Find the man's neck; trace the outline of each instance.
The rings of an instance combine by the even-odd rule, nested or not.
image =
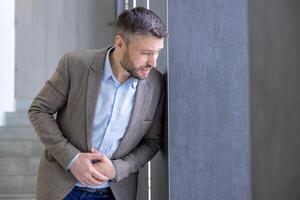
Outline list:
[[[116,51],[114,50],[110,53],[109,57],[112,69],[113,74],[115,77],[121,84],[128,80],[130,78],[130,74],[122,67],[120,61],[120,57]]]

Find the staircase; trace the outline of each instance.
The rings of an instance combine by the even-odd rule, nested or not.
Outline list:
[[[0,128],[0,200],[33,200],[35,199],[34,195],[36,186],[37,171],[43,147],[42,145],[30,124],[26,112],[14,112],[6,114],[6,125],[1,127]]]

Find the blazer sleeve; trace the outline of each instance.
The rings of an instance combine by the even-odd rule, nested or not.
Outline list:
[[[78,149],[73,146],[63,135],[53,115],[59,110],[64,107],[67,101],[68,96],[70,87],[70,79],[68,71],[68,59],[66,54],[61,59],[55,72],[51,78],[47,81],[41,90],[38,94],[34,99],[29,109],[28,114],[30,120],[36,132],[47,150],[58,162],[63,168],[67,170],[67,166],[74,156],[80,153]]]
[[[116,170],[116,176],[113,181],[118,182],[127,177],[132,173],[136,172],[140,169],[150,160],[156,155],[160,148],[161,143],[163,112],[163,108],[164,104],[165,94],[164,89],[161,93],[160,100],[156,111],[155,116],[151,125],[147,132],[138,145],[135,149],[127,155],[120,159],[112,160]]]

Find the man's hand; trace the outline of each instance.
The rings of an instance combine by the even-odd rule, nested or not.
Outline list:
[[[92,185],[97,185],[101,184],[106,181],[110,179],[109,178],[96,170],[92,163],[92,161],[97,160],[102,160],[104,155],[103,155],[98,152],[96,153],[80,153],[80,155],[79,156],[71,166],[70,169],[75,178],[81,183],[85,185],[94,186]]]
[[[111,160],[106,156],[93,148],[92,147],[91,152],[96,154],[100,156],[101,154],[102,156],[102,158],[98,160],[99,161],[94,164],[95,169],[102,174],[110,179],[110,180],[115,178],[116,177],[116,173],[115,168]]]

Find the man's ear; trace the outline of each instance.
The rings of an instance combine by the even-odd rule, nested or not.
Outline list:
[[[121,36],[120,35],[116,35],[115,38],[115,47],[118,49],[122,49],[126,48],[125,42]]]

